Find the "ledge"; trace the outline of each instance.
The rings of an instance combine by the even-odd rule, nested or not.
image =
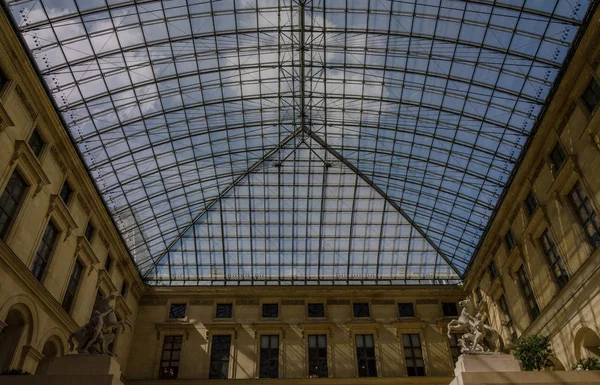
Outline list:
[[[425,376],[423,377],[343,377],[308,379],[304,378],[274,379],[239,379],[221,380],[199,379],[180,379],[172,381],[158,380],[125,380],[126,385],[163,385],[167,383],[171,383],[181,385],[222,385],[232,383],[239,385],[262,385],[266,384],[279,385],[299,385],[308,383],[314,385],[328,385],[332,384],[339,385],[416,385],[424,384],[431,385],[447,385],[455,378],[450,376]]]
[[[421,330],[426,328],[427,324],[425,322],[414,320],[416,321],[396,322],[392,323],[392,326],[397,329],[410,329],[414,330],[418,329]]]
[[[167,331],[181,331],[185,334],[186,340],[189,339],[189,331],[196,329],[194,325],[188,322],[169,322],[167,323],[159,323],[155,324],[155,327],[157,335],[157,340],[160,339],[160,334]]]
[[[44,186],[49,184],[50,180],[44,171],[39,161],[29,146],[25,141],[19,140],[15,142],[15,150],[9,165],[13,165],[17,160],[23,171],[26,175],[26,178],[36,184],[34,195],[35,196],[41,191]]]
[[[51,195],[50,202],[47,215],[48,217],[52,216],[58,224],[66,233],[63,242],[77,229],[77,225],[75,221],[71,215],[68,209],[62,200],[58,195]]]
[[[115,301],[115,311],[122,314],[123,318],[124,319],[132,314],[132,312],[126,302],[124,298],[120,295],[117,295]]]
[[[98,277],[97,288],[103,289],[101,290],[108,295],[117,291],[116,287],[112,281],[107,271],[103,268],[102,268],[98,270]]]
[[[89,242],[84,236],[79,236],[77,239],[76,253],[82,257],[87,266],[91,266],[93,270],[96,268],[95,264],[99,264],[99,260],[96,255],[94,251],[93,251]]]

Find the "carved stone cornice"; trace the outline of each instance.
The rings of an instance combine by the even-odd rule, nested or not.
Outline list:
[[[77,244],[76,253],[81,256],[85,264],[95,269],[97,264],[99,264],[99,259],[98,259],[89,242],[85,237],[79,236],[77,239]]]
[[[83,194],[79,193],[77,195],[77,201],[86,215],[90,215],[91,211],[90,207],[84,199],[84,198]]]
[[[36,185],[34,195],[35,196],[41,191],[44,186],[49,184],[50,180],[44,171],[39,161],[29,146],[25,141],[19,140],[15,142],[15,150],[11,159],[10,164],[12,165],[16,162],[18,162],[22,170],[26,175],[26,177]]]
[[[8,127],[14,126],[14,123],[11,118],[7,111],[4,107],[3,103],[7,96],[12,90],[14,87],[14,81],[7,81],[0,90],[0,133]]]
[[[50,152],[55,161],[63,173],[65,173],[67,169],[67,168],[60,155],[56,147],[54,146],[50,146]]]
[[[29,101],[28,97],[25,94],[20,85],[16,85],[15,90],[15,91],[21,102],[24,108],[27,112],[31,119],[34,120],[36,119],[38,114],[33,106]]]
[[[77,229],[77,225],[75,221],[71,215],[68,209],[62,200],[58,195],[51,195],[50,202],[47,214],[48,217],[52,216],[52,217],[60,228],[65,232],[63,242]]]
[[[173,322],[155,323],[155,327],[157,335],[157,340],[160,339],[161,333],[170,332],[181,332],[185,334],[187,340],[189,337],[189,330],[195,330],[195,326],[188,322],[178,322]]]
[[[107,250],[110,248],[109,242],[104,234],[101,230],[98,231],[99,237],[99,238],[101,242]]]
[[[240,323],[232,322],[224,322],[222,323],[204,323],[203,325],[206,329],[205,333],[205,337],[208,339],[211,334],[221,333],[226,332],[232,332],[235,340],[237,336],[239,330],[242,329],[242,325]]]
[[[112,281],[107,271],[103,268],[102,268],[98,270],[98,277],[97,288],[101,289],[101,291],[107,295],[109,295],[117,291],[116,287]]]
[[[120,295],[117,295],[115,301],[115,311],[119,314],[124,318],[125,318],[131,315],[132,313],[124,298]]]
[[[426,328],[427,324],[424,322],[416,320],[412,321],[396,322],[392,323],[392,325],[395,329],[408,330],[422,330]]]

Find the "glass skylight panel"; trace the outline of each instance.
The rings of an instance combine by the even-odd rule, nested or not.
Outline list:
[[[265,0],[108,2],[96,0],[3,0],[58,108],[142,274],[158,284],[198,284],[280,282],[311,284],[315,282],[428,282],[464,275],[577,35],[596,3],[585,0],[438,2],[375,0]],[[397,234],[425,242],[417,260],[402,241],[391,241]],[[194,239],[194,250],[176,262],[174,253],[185,239]],[[288,192],[280,175],[297,175]],[[381,215],[360,222],[362,209]],[[301,171],[306,161],[317,168]],[[334,187],[337,201],[326,194]],[[396,224],[386,222],[396,211]],[[277,239],[277,248],[264,242]],[[189,231],[205,231],[192,237]]]

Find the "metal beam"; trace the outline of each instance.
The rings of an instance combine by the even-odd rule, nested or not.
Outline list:
[[[377,191],[381,196],[409,222],[421,236],[423,236],[426,240],[460,278],[464,278],[462,273],[458,271],[449,258],[435,244],[411,218],[405,213],[403,209],[367,176],[337,151],[329,146],[325,141],[311,130],[307,127],[303,129],[308,136],[323,147],[346,166],[349,168],[371,187]]]

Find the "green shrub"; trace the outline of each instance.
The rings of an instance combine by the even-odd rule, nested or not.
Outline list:
[[[540,370],[544,368],[553,366],[553,362],[548,358],[554,354],[550,346],[550,342],[546,337],[539,335],[534,335],[518,340],[514,349],[515,350],[514,355],[520,362],[523,369],[527,371]]]
[[[4,371],[0,374],[1,375],[29,375],[32,374],[28,372],[20,369],[9,369]]]
[[[583,358],[578,360],[572,369],[577,370],[600,370],[600,361],[598,358],[592,357],[586,357],[588,358]]]

